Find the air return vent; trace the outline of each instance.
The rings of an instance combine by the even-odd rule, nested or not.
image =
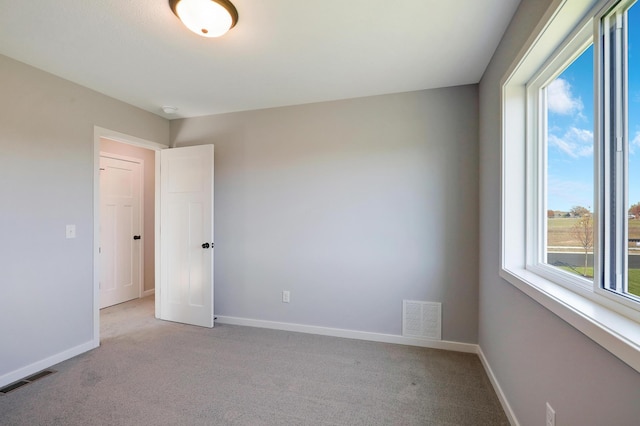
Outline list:
[[[441,303],[420,301],[403,300],[403,336],[436,340],[441,340]]]
[[[44,370],[23,379],[10,384],[1,388],[0,389],[0,394],[6,394],[40,379],[49,375],[55,373],[55,370]]]

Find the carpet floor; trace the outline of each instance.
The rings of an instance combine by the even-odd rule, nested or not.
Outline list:
[[[101,310],[101,347],[51,367],[57,372],[6,394],[0,394],[0,425],[509,425],[508,421],[477,356],[463,353],[222,324],[209,329],[155,320],[153,297],[148,297]]]

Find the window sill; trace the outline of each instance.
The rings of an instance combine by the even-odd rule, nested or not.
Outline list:
[[[571,325],[613,354],[638,372],[640,372],[640,323],[628,318],[589,299],[543,278],[525,269],[512,270],[508,269],[501,269],[500,276]]]

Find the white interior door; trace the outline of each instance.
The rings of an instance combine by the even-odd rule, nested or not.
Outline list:
[[[213,278],[214,239],[213,216],[214,162],[214,149],[213,144],[189,147],[168,149],[160,152],[160,274],[159,297],[156,304],[156,316],[160,319],[213,328],[214,283]]]
[[[100,290],[100,308],[106,307],[140,297],[142,245],[140,238],[141,222],[141,167],[139,163],[116,158],[100,156],[100,253],[101,267]]]

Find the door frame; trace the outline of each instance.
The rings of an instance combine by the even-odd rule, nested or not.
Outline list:
[[[99,305],[100,299],[99,285],[100,279],[100,259],[99,255],[100,237],[100,180],[99,176],[100,160],[100,142],[102,138],[155,151],[155,216],[155,274],[159,277],[160,259],[159,251],[160,235],[159,221],[160,159],[160,150],[169,148],[169,146],[97,126],[94,126],[93,161],[93,277],[93,344],[96,348],[100,343],[100,309]]]

